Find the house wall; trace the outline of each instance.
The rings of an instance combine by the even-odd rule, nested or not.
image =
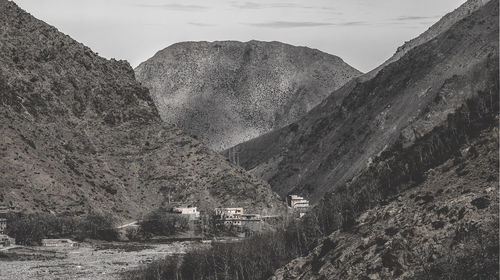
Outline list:
[[[198,210],[197,212],[197,207],[178,207],[173,209],[175,213],[176,212],[177,212],[181,214],[192,215],[199,214]]]
[[[42,246],[51,247],[74,247],[78,246],[78,243],[68,239],[42,239]]]
[[[7,227],[7,220],[2,218],[0,218],[0,234],[5,232],[5,231]]]

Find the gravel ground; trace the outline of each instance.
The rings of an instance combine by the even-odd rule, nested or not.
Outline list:
[[[119,279],[120,273],[122,272],[149,262],[154,259],[163,257],[168,255],[183,254],[190,249],[201,246],[201,244],[196,242],[176,242],[169,244],[143,244],[139,246],[137,250],[130,250],[130,244],[120,249],[120,245],[112,246],[108,249],[97,249],[97,247],[90,244],[82,244],[79,248],[71,249],[66,248],[53,249],[67,254],[67,257],[63,259],[39,260],[31,261],[0,261],[0,280],[46,279],[85,279],[100,280]]]

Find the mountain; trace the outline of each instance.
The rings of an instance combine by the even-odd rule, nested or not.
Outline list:
[[[355,106],[362,106],[366,102],[372,108],[388,96],[378,97],[379,87],[388,89],[385,95],[400,94],[408,98],[406,110],[423,103],[421,114],[410,117],[411,130],[402,130],[394,143],[386,136],[384,149],[368,162],[368,167],[364,168],[350,180],[327,192],[307,216],[332,229],[309,253],[295,259],[276,271],[273,280],[294,279],[499,279],[499,197],[499,68],[498,33],[499,1],[492,0],[457,22],[435,38],[412,49],[398,60],[381,69],[371,81],[361,83],[368,92],[356,91],[345,97],[340,118],[350,114],[349,99],[356,100]],[[405,90],[434,79],[439,93],[430,96],[431,102],[425,102],[425,96],[433,91],[434,86],[420,94],[404,95]],[[378,123],[396,131],[401,123],[393,124],[390,109],[399,105],[393,97],[382,112],[386,122]],[[394,84],[383,83],[385,74],[392,75]],[[364,149],[364,142],[353,143]],[[396,118],[406,117],[400,110]],[[443,76],[453,75],[440,82]],[[375,103],[366,100],[369,96]],[[411,101],[418,98],[418,104]],[[406,78],[394,73],[402,73]]]
[[[498,128],[483,131],[467,145],[462,146],[459,153],[452,158],[425,172],[425,179],[418,186],[400,193],[384,203],[361,214],[356,220],[352,230],[338,230],[329,235],[313,250],[305,256],[294,260],[276,272],[272,280],[291,279],[463,279],[498,279],[499,248],[498,145]],[[498,126],[498,120],[491,125]]]
[[[223,41],[219,42],[187,42],[175,44],[160,51],[135,69],[137,79],[150,90],[154,101],[163,120],[168,123],[173,123],[187,133],[198,137],[200,141],[216,151],[220,151],[268,132],[282,127],[298,119],[319,103],[333,91],[361,73],[344,62],[338,57],[304,47],[297,47],[277,42],[268,42],[252,41],[248,42]]]
[[[498,82],[498,14],[491,4],[487,4],[491,11],[488,15],[483,7],[480,13],[459,9],[461,16],[445,16],[442,21],[457,20],[455,24],[436,23],[436,26],[450,26],[441,30],[442,34],[435,34],[429,41],[424,40],[403,52],[399,59],[395,59],[379,70],[352,81],[337,90],[300,120],[286,127],[238,145],[240,165],[254,174],[268,181],[276,192],[283,196],[289,193],[298,193],[309,197],[315,203],[326,193],[349,184],[364,170],[373,165],[374,159],[393,147],[409,147],[440,125],[447,122],[448,115],[454,112],[470,99],[484,92],[492,95],[491,86]],[[479,7],[471,4],[478,1],[469,1],[463,7]]]
[[[135,218],[170,202],[196,205],[205,210],[217,206],[240,206],[252,211],[277,211],[283,206],[266,183],[251,176],[242,169],[231,165],[225,159],[174,127],[162,121],[147,90],[135,80],[134,72],[127,62],[101,58],[87,47],[30,15],[8,0],[0,0],[0,138],[0,203],[14,206],[17,210],[80,214],[93,210],[109,213],[120,219]]]
[[[371,78],[383,68],[389,64],[399,59],[409,51],[415,47],[427,42],[439,35],[450,28],[454,24],[466,17],[489,2],[491,0],[468,0],[458,8],[446,15],[426,31],[417,37],[406,42],[397,49],[396,53],[382,64],[362,77],[365,78]]]

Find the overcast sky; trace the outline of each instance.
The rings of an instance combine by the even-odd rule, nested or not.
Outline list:
[[[466,0],[275,0],[254,0],[246,1],[224,0],[14,0],[18,5],[35,16],[90,47],[101,55],[108,58],[127,59],[134,67],[161,49],[180,41],[250,40],[279,41],[295,45],[312,47],[341,57],[348,63],[361,71],[366,72],[376,67],[393,54],[399,45],[423,32],[441,17],[461,5]]]

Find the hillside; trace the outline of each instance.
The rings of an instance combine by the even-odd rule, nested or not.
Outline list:
[[[457,87],[457,82],[447,82],[447,95],[439,94],[433,101],[433,106],[447,100],[454,94],[464,98],[454,109],[440,107],[448,113],[441,123],[432,122],[432,108],[425,110],[426,118],[415,129],[418,135],[410,139],[401,135],[394,145],[390,145],[370,161],[369,165],[348,182],[327,193],[310,215],[315,216],[323,227],[335,230],[305,256],[297,258],[275,272],[273,280],[290,279],[489,279],[498,279],[499,245],[498,201],[499,181],[498,131],[499,111],[498,1],[494,0],[457,23],[444,33],[411,51],[425,58],[422,48],[428,52],[447,45],[445,40],[460,38],[462,48],[474,47],[467,38],[472,34],[478,35],[475,39],[486,45],[475,53],[489,53],[481,62],[483,70],[468,73],[483,86],[468,97],[463,87]],[[474,89],[478,87],[463,75],[452,77],[460,80]],[[379,75],[391,68],[389,64]],[[496,50],[487,47],[489,41]],[[470,62],[467,55],[463,61]]]
[[[238,205],[253,211],[275,211],[283,207],[267,184],[249,175],[242,169],[229,164],[225,159],[171,125],[162,122],[148,91],[135,80],[133,70],[126,61],[107,60],[50,26],[26,13],[10,1],[0,0],[0,138],[0,203],[14,206],[17,210],[33,212],[40,211],[56,213],[81,214],[94,210],[109,213],[120,219],[136,218],[165,204],[168,199],[183,204],[194,204],[204,209],[224,205]]]
[[[298,119],[319,103],[333,91],[361,73],[344,62],[338,57],[304,47],[297,47],[277,42],[267,42],[253,41],[247,42],[222,41],[218,42],[186,42],[174,44],[160,51],[135,69],[137,79],[145,86],[149,88],[160,115],[165,122],[175,124],[188,134],[196,136],[200,141],[216,151],[220,151],[268,132],[282,127]]]
[[[273,280],[290,279],[465,279],[498,279],[499,248],[498,237],[499,232],[498,163],[498,118],[495,123],[490,123],[495,128],[484,130],[467,145],[462,146],[459,152],[451,159],[426,171],[424,180],[419,184],[388,199],[380,205],[365,212],[357,218],[353,227],[348,230],[338,230],[329,235],[313,250],[306,256],[296,259],[277,271]]]
[[[434,24],[427,30],[417,37],[406,42],[397,49],[396,53],[382,64],[365,75],[361,78],[366,79],[373,78],[379,71],[389,64],[398,60],[415,47],[427,42],[433,39],[450,28],[453,25],[464,18],[468,16],[473,12],[480,8],[491,0],[468,0],[455,10],[447,14],[436,23]]]
[[[364,170],[371,166],[375,158],[393,147],[409,147],[436,127],[447,122],[448,115],[456,111],[469,99],[484,93],[494,96],[493,86],[498,83],[498,7],[489,2],[485,8],[472,12],[432,39],[410,49],[403,55],[376,72],[374,77],[364,76],[345,85],[312,110],[303,118],[287,127],[238,145],[241,165],[254,174],[268,181],[278,194],[297,193],[306,195],[316,202],[326,193],[350,183]],[[442,20],[461,18],[449,15]],[[465,6],[477,1],[469,1]]]

